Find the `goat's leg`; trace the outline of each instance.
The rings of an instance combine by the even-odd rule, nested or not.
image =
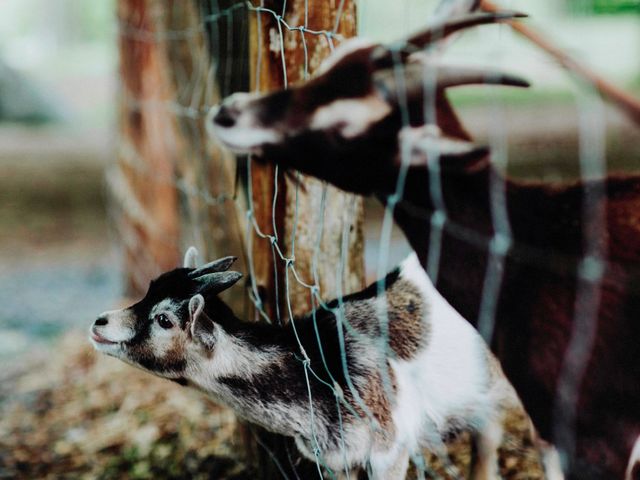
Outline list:
[[[358,469],[352,469],[347,472],[343,470],[337,472],[336,476],[336,480],[358,480],[359,473]]]
[[[551,444],[538,437],[535,431],[534,434],[535,444],[540,455],[542,465],[544,470],[546,480],[564,480],[565,478],[562,468],[559,454],[556,448]]]
[[[477,456],[471,477],[475,480],[493,480],[501,478],[499,473],[498,464],[498,450],[502,442],[504,429],[500,419],[491,419],[484,427],[481,431],[474,436],[474,441],[476,448]]]
[[[371,480],[404,480],[406,476],[409,462],[409,453],[406,448],[399,446],[394,446],[392,449],[387,451],[373,452],[370,461],[372,473]]]

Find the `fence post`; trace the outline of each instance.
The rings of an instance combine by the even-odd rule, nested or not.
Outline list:
[[[295,258],[295,269],[306,284],[317,284],[323,298],[327,299],[362,289],[364,280],[363,243],[363,200],[301,174],[296,181],[271,165],[260,165],[254,162],[251,167],[253,214],[261,233],[276,236],[282,255]],[[276,16],[264,11],[250,12],[250,49],[251,89],[268,92],[299,83],[314,72],[331,50],[331,44],[335,39],[330,36],[304,33],[299,30],[288,31]],[[287,301],[295,316],[312,310],[312,302],[309,289],[297,282],[268,240],[254,234],[251,242],[254,276],[266,312],[271,318],[284,323],[288,321]],[[317,0],[311,2],[300,0],[284,2],[280,0],[265,0],[261,5],[284,18],[290,26],[305,26],[308,30],[334,32],[348,38],[356,34],[355,1]],[[283,468],[287,468],[290,445],[274,436],[258,429],[254,433],[261,444],[258,448],[261,478],[280,478],[279,469],[266,467],[275,464],[270,456],[276,456]],[[317,476],[317,471],[311,470],[297,473]]]
[[[219,59],[212,58],[207,28],[213,24],[205,21],[207,3],[203,0],[179,2],[164,0],[118,0],[120,67],[121,85],[119,115],[120,130],[118,163],[110,175],[111,192],[119,209],[114,218],[123,244],[128,294],[139,294],[145,291],[149,281],[160,273],[179,265],[181,252],[189,245],[197,246],[203,260],[209,260],[221,255],[235,254],[242,258],[244,232],[243,215],[245,207],[242,198],[234,198],[235,161],[228,152],[212,146],[205,131],[204,118],[207,108],[220,100],[220,83],[217,78]],[[238,293],[225,296],[235,309],[243,306],[243,297]],[[228,85],[237,89],[246,84],[246,79],[232,78]],[[245,269],[241,259],[236,268]],[[192,32],[173,36],[171,32]]]
[[[153,0],[118,0],[117,9],[120,26],[119,44],[121,89],[119,103],[119,128],[118,163],[109,174],[111,193],[121,209],[115,217],[125,255],[126,289],[129,294],[139,294],[145,291],[149,280],[161,272],[175,267],[179,260],[177,191],[173,183],[174,163],[178,149],[175,123],[172,114],[164,107],[174,96],[164,44],[153,40],[158,27],[152,14]]]
[[[262,232],[274,235],[273,224],[277,230],[279,246],[288,248],[283,254],[289,257],[295,228],[295,265],[305,282],[314,284],[314,254],[318,251],[317,268],[319,288],[324,298],[328,298],[360,289],[363,285],[363,206],[361,198],[347,194],[331,186],[326,187],[326,202],[323,210],[321,203],[325,186],[318,180],[301,174],[297,190],[296,181],[278,172],[278,196],[273,209],[275,167],[271,165],[258,165],[254,163],[252,167],[253,199],[256,220]],[[251,17],[250,63],[252,75],[251,85],[263,92],[282,88],[285,84],[282,54],[286,68],[286,84],[293,85],[304,80],[306,75],[311,75],[330,51],[330,40],[324,35],[314,35],[298,31],[288,31],[282,26],[282,52],[273,41],[279,34],[278,20],[272,15],[257,12]],[[356,32],[355,1],[316,0],[312,2],[297,0],[287,2],[283,17],[295,26],[302,25],[307,17],[307,29],[317,31],[332,31],[337,24],[337,33],[344,37],[354,36]],[[273,254],[266,240],[256,237],[252,243],[257,283],[267,295],[269,313],[275,313],[275,297],[271,297],[275,280],[279,279],[280,318],[287,321],[283,302],[285,294],[283,286],[284,265],[277,261],[278,277],[274,276]],[[295,314],[301,314],[312,309],[307,289],[295,281],[290,281],[289,297]],[[342,235],[345,227],[350,230],[347,239],[347,262],[340,277]],[[264,1],[264,6],[276,12],[282,12],[283,1]],[[339,23],[335,20],[340,8],[342,13]],[[305,15],[305,2],[309,6]],[[319,249],[317,244],[321,234]]]
[[[242,248],[236,233],[244,232],[243,199],[212,201],[234,191],[232,170],[236,164],[222,152],[210,152],[203,126],[203,111],[242,82],[242,68],[237,68],[237,59],[243,55],[237,43],[245,33],[235,31],[237,18],[223,16],[202,25],[203,20],[238,3],[233,0],[178,2],[163,0],[118,0],[118,16],[121,23],[120,47],[122,88],[120,108],[121,138],[119,160],[111,180],[112,190],[122,210],[116,216],[124,242],[130,294],[143,292],[149,280],[162,271],[176,267],[184,241],[198,244],[204,256],[231,254]],[[295,269],[306,284],[316,284],[325,299],[359,290],[363,285],[363,201],[302,174],[296,183],[271,166],[251,164],[251,200],[253,218],[263,234],[276,235],[283,256],[295,257]],[[335,32],[346,38],[356,34],[355,2],[351,0],[264,0],[261,5],[280,14],[291,26],[305,26],[308,32],[283,28],[281,20],[266,12],[249,11],[249,64],[251,68],[251,90],[269,91],[304,81],[330,52],[334,36],[309,32]],[[274,251],[274,246],[251,229],[246,248],[250,249],[254,278],[269,317],[288,322],[288,303],[296,316],[312,309],[311,292],[289,275],[289,290],[285,290],[286,263]],[[281,473],[263,447],[267,448],[284,464],[288,464],[287,449],[296,448],[277,436],[258,431],[244,437],[248,455],[257,452],[260,478],[281,478]],[[212,27],[223,29],[209,35],[209,53],[203,32]],[[198,34],[170,37],[166,32],[192,31]],[[234,49],[234,57],[230,63],[223,55]],[[272,48],[276,37],[281,50]]]

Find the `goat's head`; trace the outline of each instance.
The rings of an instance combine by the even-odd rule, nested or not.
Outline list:
[[[261,154],[265,146],[280,145],[290,137],[294,137],[308,131],[334,130],[347,137],[356,135],[363,122],[381,118],[390,112],[389,106],[372,91],[370,78],[372,65],[369,57],[374,45],[359,38],[342,44],[322,66],[322,72],[304,85],[264,95],[244,93],[235,93],[211,110],[207,125],[226,146],[238,153]],[[359,116],[359,125],[353,121],[353,116]]]
[[[235,258],[226,257],[197,268],[192,265],[193,249],[185,256],[185,266],[162,274],[150,284],[148,291],[142,300],[127,308],[103,313],[95,321],[90,331],[90,339],[96,349],[162,377],[176,380],[188,377],[189,365],[197,365],[203,356],[210,356],[214,348],[214,320],[233,316],[230,310],[216,295],[235,284],[242,276],[239,272],[228,271]],[[207,313],[203,312],[206,298]]]
[[[479,69],[444,66],[421,52],[423,48],[465,28],[523,16],[514,12],[468,14],[429,28],[411,37],[401,47],[389,48],[357,38],[344,42],[327,59],[313,78],[304,84],[268,94],[235,93],[211,110],[207,125],[213,135],[234,152],[252,154],[259,160],[274,161],[320,177],[346,189],[363,193],[362,189],[354,185],[359,178],[377,175],[377,179],[367,178],[365,190],[374,191],[380,188],[379,182],[388,182],[397,168],[399,134],[406,120],[414,127],[430,123],[439,127],[445,137],[469,140],[445,98],[444,90],[454,86],[472,84],[492,84],[526,86],[527,82],[513,76]],[[435,114],[431,116],[425,106],[429,98],[433,98]]]

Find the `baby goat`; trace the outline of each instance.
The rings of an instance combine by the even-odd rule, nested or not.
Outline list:
[[[442,438],[450,431],[466,429],[476,433],[478,458],[476,479],[497,478],[497,452],[502,436],[502,413],[520,405],[514,391],[503,376],[499,366],[475,330],[457,314],[435,290],[414,254],[385,278],[385,297],[377,296],[377,284],[343,299],[343,318],[336,300],[315,315],[296,318],[285,327],[239,320],[216,295],[238,281],[242,274],[228,270],[235,258],[227,257],[196,269],[180,267],[153,280],[145,297],[129,308],[103,313],[92,326],[90,337],[96,349],[159,376],[195,387],[232,408],[238,415],[273,432],[294,437],[301,454],[340,475],[356,467],[370,465],[375,480],[405,479],[409,457],[423,447],[445,455]],[[386,310],[388,324],[383,328],[378,314]],[[344,351],[340,345],[340,336],[344,335]],[[342,364],[342,351],[346,356],[346,366]]]
[[[303,171],[352,192],[376,195],[384,204],[391,200],[395,218],[444,299],[476,327],[484,300],[495,300],[494,308],[485,309],[495,320],[491,345],[543,438],[561,441],[570,479],[601,479],[640,478],[640,466],[633,466],[640,457],[640,365],[637,346],[640,328],[640,176],[627,174],[553,185],[509,179],[489,162],[488,149],[474,146],[445,96],[446,88],[467,83],[497,83],[523,87],[527,83],[511,76],[443,66],[415,51],[460,29],[515,16],[508,14],[468,14],[434,26],[408,39],[406,48],[392,50],[356,39],[343,43],[327,61],[318,75],[303,85],[263,95],[234,94],[212,110],[208,125],[214,135],[231,150],[253,154],[257,161],[272,162]],[[582,326],[583,316],[576,291],[588,291],[586,298],[595,317],[592,335]],[[593,338],[593,347],[583,359],[569,358],[576,332],[582,332],[584,346]],[[402,166],[408,167],[402,199],[394,197]],[[495,294],[484,298],[486,279],[499,279]],[[587,374],[563,383],[580,366]],[[576,393],[558,396],[573,380]],[[566,423],[560,437],[553,437],[558,421]],[[557,408],[575,407],[575,419]],[[509,226],[498,231],[496,218]],[[506,207],[502,216],[496,205]],[[569,430],[576,442],[566,436]]]

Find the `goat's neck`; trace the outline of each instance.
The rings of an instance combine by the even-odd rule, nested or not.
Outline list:
[[[463,170],[456,165],[442,165],[439,182],[434,182],[427,170],[411,171],[407,178],[404,197],[394,210],[395,219],[440,291],[451,304],[474,325],[477,316],[489,258],[496,255],[506,256],[508,263],[502,283],[502,290],[513,287],[510,276],[523,269],[547,269],[557,275],[574,278],[578,260],[583,256],[583,221],[582,214],[585,192],[589,191],[599,196],[599,203],[606,188],[623,191],[627,186],[623,183],[610,180],[599,180],[548,185],[541,182],[513,181],[484,160]],[[443,209],[434,201],[433,186],[440,185]],[[499,232],[500,225],[496,220],[505,213],[504,232]],[[501,244],[496,233],[504,233],[504,239],[512,241]],[[492,189],[504,198],[497,196],[492,199]],[[554,254],[553,263],[549,259],[549,251]]]
[[[217,324],[215,345],[205,361],[192,362],[195,366],[188,376],[194,385],[220,402],[230,407],[241,417],[285,435],[306,435],[299,430],[300,417],[305,415],[307,403],[295,399],[305,399],[307,394],[302,363],[295,359],[296,351],[289,339],[285,328],[226,319],[224,328]],[[292,397],[292,401],[287,401],[287,396]]]
[[[438,178],[434,180],[432,172],[422,168],[410,168],[403,190],[403,197],[393,210],[396,220],[405,233],[423,263],[426,259],[426,248],[429,244],[432,227],[445,219],[448,225],[454,225],[475,231],[485,237],[490,237],[493,231],[491,212],[490,181],[492,170],[484,166],[474,173],[444,169]],[[383,204],[388,206],[390,195],[377,195]]]
[[[213,349],[202,352],[206,355],[206,361],[198,363],[197,376],[205,389],[210,390],[212,394],[217,394],[221,379],[232,377],[250,382],[253,377],[259,375],[279,362],[289,351],[288,346],[282,341],[281,328],[267,325],[260,325],[242,321],[236,318],[227,318],[216,324],[214,333],[215,337]]]
[[[470,172],[454,169],[443,168],[437,183],[430,177],[431,173],[424,169],[417,169],[408,175],[403,198],[394,208],[394,217],[434,283],[449,302],[474,325],[477,317],[483,280],[486,268],[486,260],[494,230],[491,211],[490,180],[494,173],[487,164],[480,164],[477,170]],[[439,184],[441,190],[444,209],[434,199],[434,187]],[[385,204],[388,198],[380,198]]]

